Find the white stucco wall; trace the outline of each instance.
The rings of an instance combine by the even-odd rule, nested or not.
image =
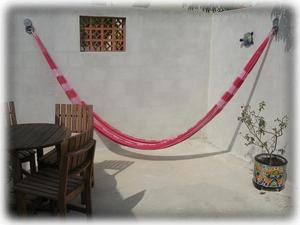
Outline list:
[[[267,109],[265,113],[267,121],[272,122],[274,118],[287,114],[290,118],[289,123],[292,127],[293,121],[291,108],[293,92],[293,47],[287,51],[285,49],[287,43],[282,40],[274,39],[263,64],[263,55],[236,95],[220,114],[211,122],[207,128],[207,133],[208,139],[216,145],[223,149],[229,149],[235,154],[245,159],[251,160],[256,152],[245,146],[242,138],[239,134],[239,132],[245,133],[244,125],[239,129],[237,119],[241,111],[241,105],[245,105],[249,101],[250,104],[256,107],[259,102],[264,100],[267,105]],[[213,105],[227,89],[235,78],[242,70],[245,64],[249,59],[253,53],[269,32],[272,26],[272,19],[271,15],[273,8],[254,8],[235,10],[213,15],[212,23],[212,39],[210,65],[210,73],[208,97],[208,106]],[[248,48],[240,47],[239,39],[242,38],[244,33],[254,31],[254,45]],[[292,145],[289,140],[290,136],[287,135],[282,138],[281,144],[289,143],[288,150],[291,152],[286,156],[292,158],[288,155],[293,153]],[[280,26],[279,32],[283,33],[284,27]],[[257,78],[257,86],[254,85]],[[255,87],[253,94],[251,93]]]
[[[251,8],[228,11],[211,16],[205,15],[190,15],[185,10],[171,9],[154,9],[132,8],[123,9],[111,8],[14,8],[8,12],[8,68],[7,73],[8,89],[7,100],[15,100],[19,122],[54,122],[54,103],[68,103],[68,100],[50,71],[33,38],[24,32],[23,20],[28,17],[32,20],[42,40],[59,68],[84,100],[94,105],[95,110],[114,126],[131,135],[146,138],[162,138],[175,135],[187,129],[203,116],[227,89],[272,27],[271,8]],[[272,116],[291,115],[293,72],[293,47],[289,51],[285,50],[285,42],[281,40],[273,40],[262,68],[262,57],[234,98],[218,116],[194,137],[204,137],[223,150],[229,149],[235,154],[246,159],[251,159],[251,151],[243,145],[241,136],[235,134],[245,129],[238,129],[237,119],[241,110],[240,106],[250,101],[254,105],[263,100],[267,102],[267,114]],[[117,16],[126,17],[126,52],[81,53],[79,47],[79,15],[108,16]],[[244,33],[254,31],[254,45],[248,48],[241,48],[239,40]],[[251,100],[250,95],[256,79],[259,75]],[[289,135],[284,138],[283,143],[288,142]]]
[[[146,138],[163,138],[175,135],[187,129],[197,121],[207,111],[207,101],[209,70],[209,60],[211,25],[211,16],[196,17],[178,9],[154,9],[132,8],[123,9],[111,8],[50,8],[14,8],[8,11],[9,33],[8,57],[9,55],[8,81],[9,87],[8,100],[14,100],[17,108],[17,115],[20,122],[54,122],[54,103],[68,103],[68,100],[52,74],[33,38],[24,32],[23,20],[27,18],[31,19],[41,39],[56,63],[74,88],[85,101],[94,105],[94,109],[106,120],[119,129],[131,135]],[[106,16],[115,16],[126,17],[126,52],[100,52],[96,53],[80,52],[79,37],[79,15]],[[197,137],[203,136],[206,132],[202,131]]]

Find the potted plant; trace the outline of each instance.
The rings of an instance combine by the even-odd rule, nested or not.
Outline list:
[[[248,132],[244,134],[241,134],[245,141],[245,145],[248,146],[252,145],[260,148],[263,153],[256,155],[255,158],[253,178],[253,184],[258,189],[281,191],[284,187],[287,176],[286,168],[288,161],[282,156],[286,150],[286,145],[283,147],[278,147],[279,143],[279,138],[282,137],[288,125],[287,123],[288,119],[287,115],[282,116],[284,117],[274,119],[272,124],[267,124],[265,118],[262,114],[267,104],[263,101],[258,104],[258,109],[253,110],[250,105],[242,106],[241,116],[237,119],[246,126]]]

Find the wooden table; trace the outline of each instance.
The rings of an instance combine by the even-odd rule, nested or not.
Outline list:
[[[38,158],[43,155],[43,148],[47,147],[54,146],[59,149],[59,145],[63,140],[71,135],[71,133],[69,129],[63,126],[58,125],[54,124],[44,123],[30,123],[26,124],[20,124],[9,127],[8,138],[8,147],[12,153],[12,158],[13,174],[14,182],[20,181],[21,177],[21,172],[20,163],[18,157],[14,157],[14,152],[20,150],[37,149]]]

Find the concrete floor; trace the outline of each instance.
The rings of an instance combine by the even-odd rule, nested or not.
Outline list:
[[[93,206],[93,213],[95,218],[103,217],[114,218],[118,217],[141,218],[193,218],[197,219],[204,218],[267,218],[282,217],[287,218],[291,216],[293,211],[292,189],[288,183],[282,192],[270,192],[260,191],[254,188],[251,181],[252,177],[252,164],[236,157],[230,153],[221,151],[210,143],[195,139],[187,141],[172,148],[158,151],[142,151],[125,148],[104,140],[108,148],[99,146],[96,151],[95,162],[96,185],[92,192]]]
[[[98,145],[95,156],[95,186],[92,191],[93,215],[95,219],[129,218],[134,219],[180,219],[249,218],[290,218],[293,214],[292,187],[288,184],[282,192],[270,192],[260,191],[254,188],[251,181],[252,177],[252,164],[236,157],[231,153],[221,151],[211,144],[202,140],[193,139],[165,150],[155,151],[142,151],[125,148],[104,140],[106,147]],[[85,214],[70,211],[67,218],[85,218]],[[38,212],[39,215],[52,216],[49,212]],[[75,202],[80,201],[76,198]]]

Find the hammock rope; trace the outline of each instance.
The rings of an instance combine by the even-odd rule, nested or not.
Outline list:
[[[222,111],[225,106],[232,98],[241,86],[259,59],[273,36],[276,32],[276,28],[273,27],[271,31],[257,49],[244,67],[242,72],[235,78],[229,89],[225,92],[217,103],[207,112],[205,116],[189,129],[178,135],[167,139],[157,140],[147,140],[130,136],[113,127],[99,116],[97,113],[93,112],[94,123],[94,127],[96,131],[113,141],[119,144],[129,147],[142,150],[154,150],[163,149],[179,143],[187,139],[196,133],[214,118],[218,114]],[[69,99],[74,104],[80,104],[78,105],[86,104],[79,96],[76,92],[70,85],[65,77],[60,71],[43,44],[35,29],[32,28],[32,34],[37,44],[50,68],[53,74]]]

